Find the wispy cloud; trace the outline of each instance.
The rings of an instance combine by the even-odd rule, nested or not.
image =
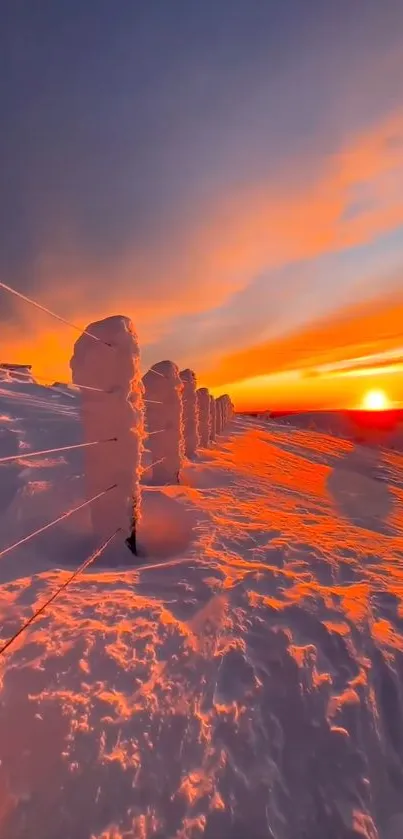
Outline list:
[[[402,340],[403,294],[396,294],[390,297],[374,299],[369,302],[343,308],[329,317],[279,338],[261,343],[224,357],[219,365],[205,373],[217,384],[234,381],[250,376],[252,370],[254,375],[283,371],[314,369],[328,364],[328,373],[337,362],[352,363],[357,358],[401,349]]]

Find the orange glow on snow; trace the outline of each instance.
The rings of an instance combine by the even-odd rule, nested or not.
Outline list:
[[[304,690],[304,707],[328,725],[331,733],[349,730],[349,713],[359,714],[363,705],[376,721],[383,714],[381,701],[372,688],[379,661],[375,653],[380,649],[385,658],[402,651],[403,549],[401,474],[403,455],[392,451],[358,453],[352,441],[313,431],[239,419],[210,451],[208,459],[187,464],[181,485],[160,490],[193,524],[187,543],[176,533],[180,562],[152,568],[99,569],[83,575],[66,594],[50,605],[45,619],[32,624],[29,637],[21,637],[15,652],[3,657],[0,678],[4,687],[4,712],[0,717],[0,738],[5,759],[13,766],[19,789],[29,777],[40,830],[51,815],[55,836],[59,809],[48,804],[59,799],[60,782],[67,771],[79,789],[99,770],[99,800],[110,800],[111,783],[118,771],[123,780],[120,807],[123,823],[96,837],[134,835],[148,839],[158,830],[168,836],[164,812],[167,789],[171,801],[183,807],[179,836],[188,839],[199,833],[212,813],[226,813],[232,800],[222,779],[230,779],[238,742],[246,750],[262,735],[250,711],[274,702],[278,715],[290,695],[297,704]],[[0,587],[0,620],[6,629],[35,609],[68,573],[46,565],[33,578],[26,566]],[[142,498],[143,532],[159,531],[159,511]],[[126,802],[135,788],[153,790],[153,802],[132,811]],[[265,778],[267,748],[251,753],[256,771],[250,784]],[[80,765],[75,742],[94,746],[94,763]],[[160,542],[175,541],[175,521],[163,521]],[[373,479],[369,473],[379,465],[391,476],[388,484]],[[377,598],[380,593],[397,607],[386,612]],[[10,796],[3,805],[19,813],[19,802]],[[293,722],[303,730],[302,715],[294,713]],[[52,483],[40,492],[55,495]],[[368,644],[359,643],[367,633]]]

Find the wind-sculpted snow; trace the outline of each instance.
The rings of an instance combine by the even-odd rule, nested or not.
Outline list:
[[[177,839],[398,839],[403,810],[403,598],[402,454],[374,452],[328,435],[237,419],[204,461],[187,465],[183,485],[149,490],[143,513],[144,540],[150,535],[149,564],[143,568],[88,573],[72,584],[1,661],[0,752],[0,836],[5,839]],[[61,536],[74,562],[79,550],[71,530],[61,528],[53,542],[18,551],[3,567],[5,583],[0,587],[1,635],[6,639],[64,577],[58,557]],[[46,476],[46,487],[32,489],[31,504],[40,491],[45,501],[55,494],[51,469],[42,461],[22,472],[26,488]],[[4,515],[17,519],[21,503],[29,511],[28,495],[18,488]],[[8,429],[19,435],[20,420],[12,420],[11,403],[0,397],[0,413],[9,415]],[[76,462],[64,459],[65,476],[71,488]]]

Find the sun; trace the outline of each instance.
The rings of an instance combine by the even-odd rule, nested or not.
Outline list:
[[[364,396],[362,402],[362,409],[369,411],[382,411],[386,410],[390,407],[390,403],[388,398],[386,394],[383,390],[375,390],[375,389],[367,392]]]

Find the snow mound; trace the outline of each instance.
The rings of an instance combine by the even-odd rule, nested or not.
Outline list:
[[[198,517],[195,511],[162,491],[145,489],[143,493],[143,513],[138,532],[139,555],[143,558],[168,558],[183,555],[192,543],[196,526],[198,522]]]

